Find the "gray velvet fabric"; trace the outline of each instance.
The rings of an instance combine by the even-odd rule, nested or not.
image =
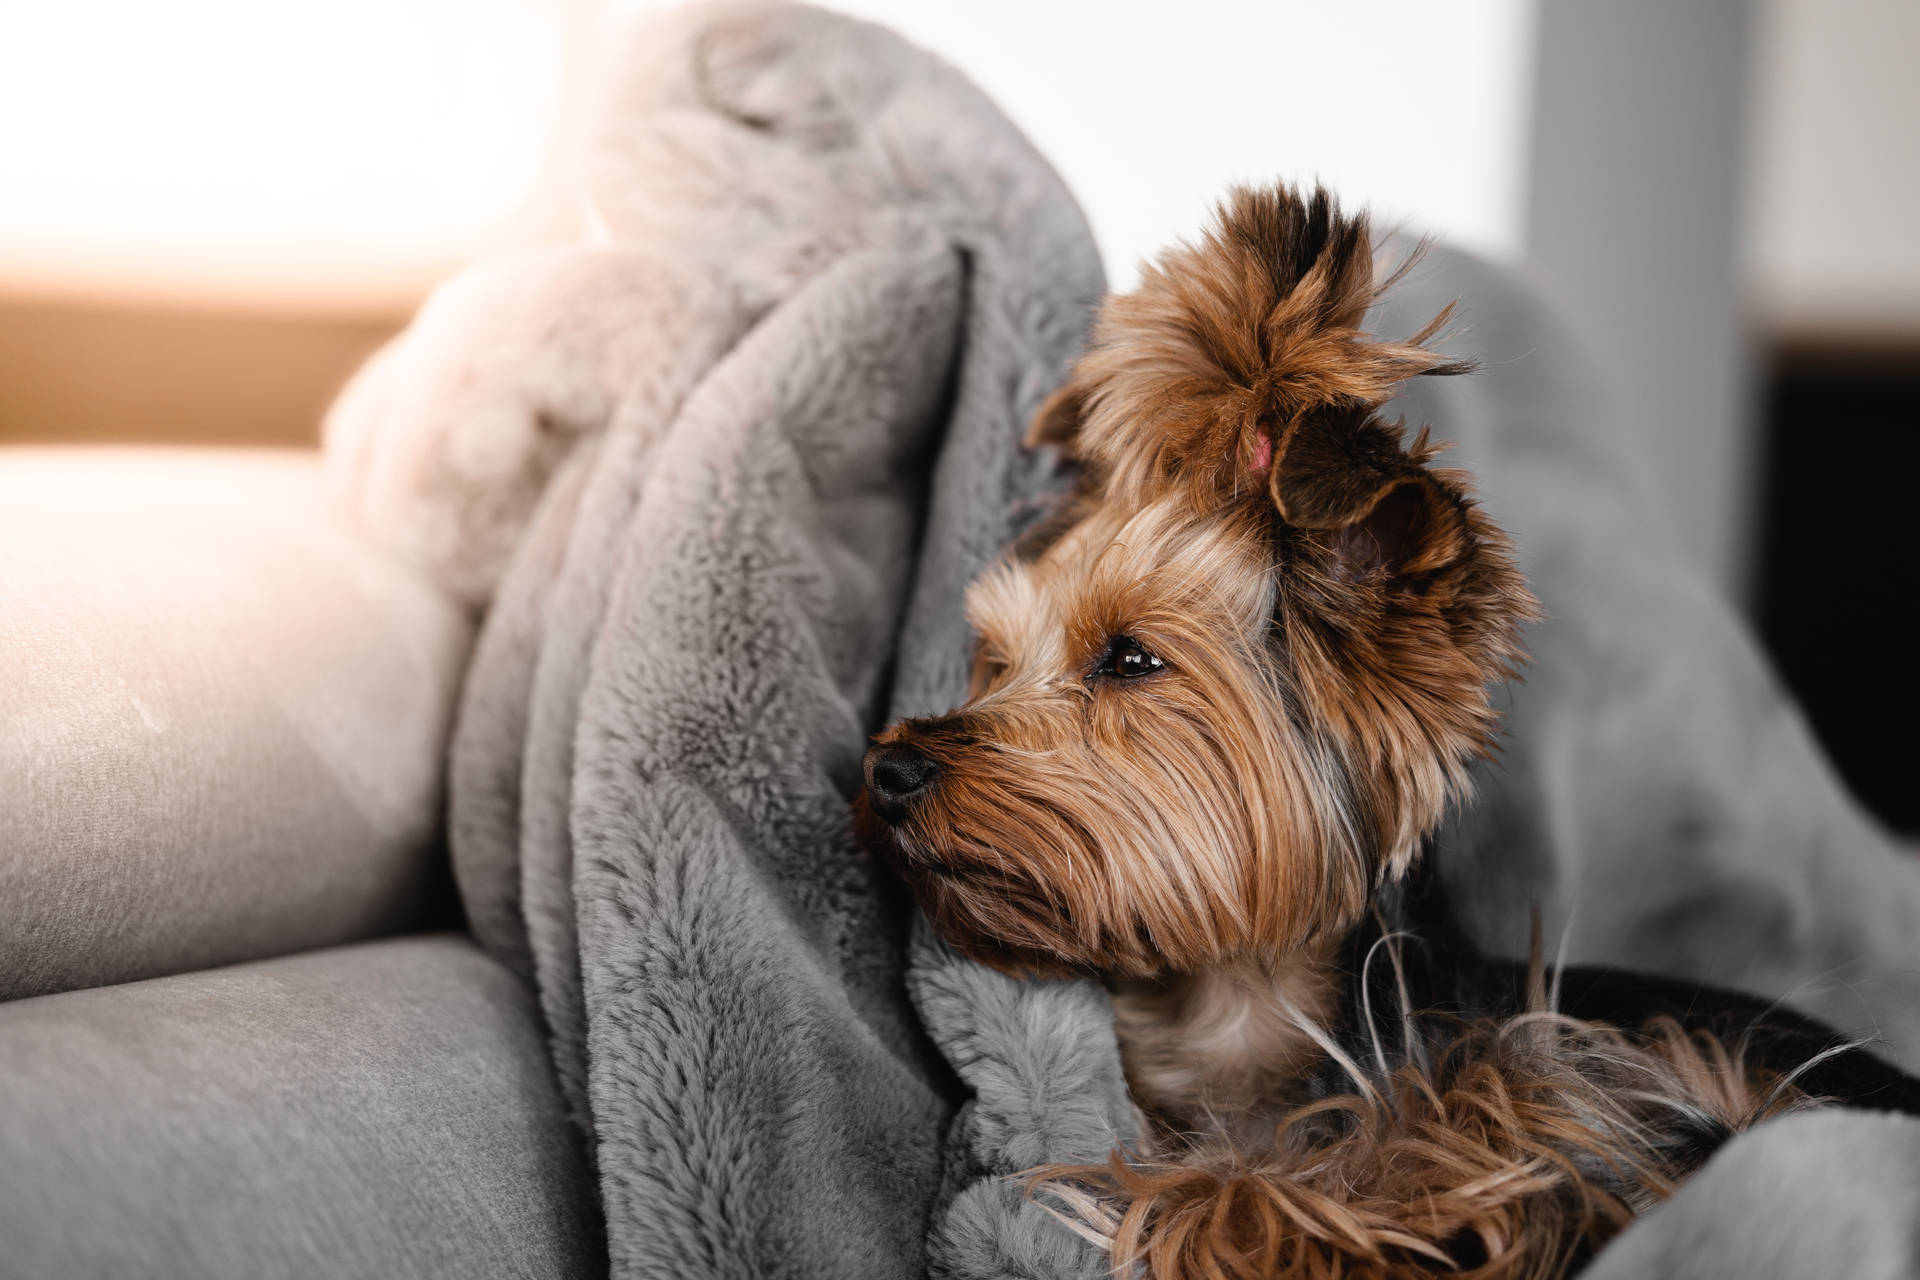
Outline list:
[[[472,624],[459,608],[329,519],[314,454],[268,450],[0,449],[0,1000],[172,973],[392,933],[417,919],[437,848],[447,736]]]
[[[589,1277],[603,1270],[590,1175],[557,1093],[533,1003],[522,983],[463,938],[422,936],[131,984],[0,1004],[0,1278],[27,1280],[145,1277],[207,1280],[329,1277]]]
[[[453,751],[452,826],[456,867],[479,936],[536,983],[571,1111],[593,1138],[613,1265],[621,1275],[908,1276],[922,1274],[928,1219],[941,1192],[953,1080],[915,1021],[904,986],[908,907],[854,844],[848,813],[867,737],[889,718],[950,703],[963,692],[968,651],[961,592],[1056,482],[1056,461],[1015,447],[1025,420],[1063,375],[1102,288],[1097,257],[1080,215],[1054,175],[992,106],[952,70],[878,29],[796,5],[697,6],[649,23],[622,46],[594,145],[593,200],[611,243],[492,267],[449,286],[340,402],[328,426],[340,493],[365,528],[457,590],[492,601],[467,684]],[[623,334],[612,357],[581,332]],[[516,311],[487,304],[507,296],[540,300]]]
[[[957,1280],[1104,1280],[1113,1273],[1107,1254],[1061,1224],[1041,1203],[1026,1197],[1015,1175],[1044,1163],[1102,1163],[1111,1151],[1138,1138],[1141,1123],[1126,1091],[1107,993],[1092,981],[1017,981],[973,963],[938,941],[921,919],[917,925],[909,984],[926,1027],[971,1093],[947,1134],[946,1171],[929,1247],[932,1274]]]

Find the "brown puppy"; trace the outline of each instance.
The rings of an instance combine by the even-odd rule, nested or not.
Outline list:
[[[1517,1016],[1416,1025],[1403,980],[1391,1054],[1371,1019],[1356,1021],[1354,943],[1385,894],[1406,877],[1496,725],[1487,690],[1519,661],[1518,629],[1537,612],[1502,534],[1473,503],[1465,475],[1437,466],[1424,429],[1411,440],[1377,413],[1405,378],[1464,371],[1422,345],[1447,317],[1404,342],[1374,341],[1359,328],[1379,290],[1365,220],[1343,217],[1326,193],[1236,190],[1199,244],[1170,251],[1133,294],[1111,298],[1072,380],[1042,409],[1033,438],[1067,447],[1084,471],[1079,495],[972,588],[967,605],[980,642],[970,701],[949,716],[894,725],[868,754],[862,830],[900,870],[941,935],[978,960],[1013,973],[1095,972],[1108,982],[1131,1091],[1154,1125],[1152,1147],[1102,1169],[1041,1171],[1048,1192],[1125,1267],[1140,1260],[1157,1276],[1556,1274],[1687,1171],[1661,1136],[1674,1117],[1727,1132],[1798,1099],[1789,1087],[1765,1093],[1711,1041],[1667,1024],[1633,1036],[1548,1012],[1537,984]]]

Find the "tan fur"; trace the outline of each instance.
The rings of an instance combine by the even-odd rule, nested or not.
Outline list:
[[[1675,1123],[1704,1119],[1735,1131],[1804,1103],[1797,1091],[1753,1079],[1713,1040],[1663,1019],[1639,1038],[1589,1023],[1538,1013],[1465,1028],[1428,1069],[1404,1065],[1379,1088],[1297,1107],[1282,1118],[1265,1147],[1164,1138],[1155,1159],[1082,1168],[1046,1167],[1029,1175],[1032,1193],[1071,1217],[1112,1250],[1116,1276],[1139,1264],[1155,1279],[1268,1280],[1279,1277],[1414,1280],[1445,1276],[1533,1280],[1565,1274],[1647,1207],[1668,1195],[1686,1170],[1663,1149],[1662,1133]]]
[[[1473,502],[1466,475],[1434,465],[1435,446],[1376,415],[1405,377],[1463,370],[1421,345],[1446,317],[1406,341],[1376,341],[1358,329],[1378,292],[1365,220],[1342,217],[1329,197],[1272,190],[1234,192],[1213,231],[1147,271],[1137,292],[1110,300],[1072,380],[1041,408],[1031,438],[1066,446],[1085,468],[1081,493],[970,590],[967,610],[980,640],[970,700],[952,715],[897,724],[877,739],[859,817],[867,840],[900,870],[941,935],[982,962],[1019,973],[1096,972],[1109,982],[1130,1086],[1158,1134],[1148,1163],[1042,1173],[1077,1223],[1113,1247],[1117,1271],[1142,1261],[1153,1277],[1428,1275],[1469,1262],[1491,1277],[1550,1275],[1669,1185],[1658,1134],[1676,1109],[1702,1123],[1742,1125],[1773,1104],[1716,1048],[1660,1028],[1648,1040],[1536,1011],[1508,1023],[1469,1025],[1435,1062],[1354,1075],[1356,1093],[1309,1104],[1305,1082],[1337,1049],[1323,1031],[1343,984],[1328,961],[1386,882],[1403,873],[1491,743],[1495,719],[1488,692],[1520,659],[1518,628],[1537,614],[1505,539]],[[878,761],[913,760],[911,792],[872,804]],[[1110,665],[1122,649],[1149,655],[1124,679]]]
[[[1056,436],[1071,436],[1076,456],[1095,470],[1111,499],[1130,504],[1171,486],[1184,489],[1196,507],[1242,488],[1258,434],[1266,431],[1280,445],[1329,406],[1375,408],[1412,375],[1459,372],[1463,366],[1420,345],[1445,322],[1445,314],[1407,341],[1376,342],[1358,328],[1383,285],[1375,284],[1370,232],[1364,219],[1344,218],[1324,190],[1304,200],[1283,188],[1234,190],[1197,245],[1175,247],[1145,269],[1137,291],[1109,299],[1064,395],[1082,408],[1078,426],[1055,429]]]
[[[1353,922],[1366,903],[1372,872],[1340,780],[1334,747],[1286,709],[1299,695],[1263,657],[1265,627],[1278,598],[1263,525],[1251,510],[1236,518],[1196,518],[1181,500],[1166,497],[1134,512],[1102,506],[1031,564],[1005,563],[973,587],[968,610],[980,637],[975,696],[962,711],[939,721],[898,726],[880,741],[911,740],[942,762],[942,784],[893,835],[899,864],[945,935],[985,962],[1042,973],[1076,965],[1149,977],[1170,969],[1192,971],[1249,956],[1282,957]],[[1086,679],[1111,634],[1141,635],[1171,665],[1150,696]]]
[[[1298,1102],[1297,1085],[1319,1061],[1321,1051],[1301,1023],[1328,1021],[1333,1014],[1327,958],[1302,956],[1280,964],[1250,962],[1152,979],[1121,979],[1112,984],[1115,1024],[1131,1094],[1139,1105],[1167,1126],[1180,1131],[1213,1131],[1237,1141],[1262,1142],[1288,1107]]]

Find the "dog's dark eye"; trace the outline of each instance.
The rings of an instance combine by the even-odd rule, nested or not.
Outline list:
[[[1094,675],[1120,678],[1129,678],[1150,674],[1164,668],[1163,661],[1132,637],[1123,635],[1110,638],[1106,652],[1094,670]]]

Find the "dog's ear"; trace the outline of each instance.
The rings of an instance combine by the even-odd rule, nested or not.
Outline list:
[[[1496,716],[1487,688],[1510,674],[1521,657],[1520,627],[1539,612],[1514,562],[1512,542],[1472,500],[1470,480],[1461,472],[1430,465],[1438,450],[1423,431],[1406,445],[1402,429],[1361,406],[1304,414],[1267,447],[1263,480],[1276,514],[1277,600],[1273,633],[1295,687],[1310,704],[1309,720],[1331,728],[1350,769],[1348,792],[1355,813],[1375,830],[1387,875],[1400,873],[1465,783],[1465,761],[1490,749]]]
[[[1383,423],[1367,409],[1313,412],[1292,423],[1276,444],[1260,446],[1254,462],[1262,468],[1277,511],[1289,526],[1326,533],[1339,577],[1352,581],[1383,574],[1390,579],[1417,579],[1456,565],[1472,548],[1465,496],[1455,475],[1426,465],[1437,451],[1424,428],[1410,446],[1403,444],[1403,426]]]
[[[1046,398],[1031,419],[1024,438],[1027,448],[1047,446],[1070,447],[1079,431],[1084,410],[1084,393],[1077,381],[1069,380]]]

